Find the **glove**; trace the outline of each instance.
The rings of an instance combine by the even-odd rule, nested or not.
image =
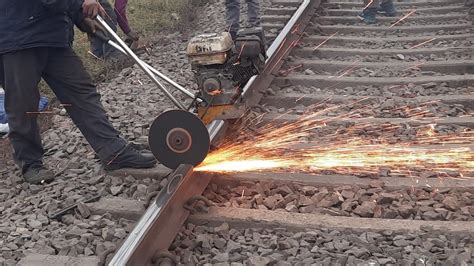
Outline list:
[[[103,8],[97,0],[84,0],[82,7],[84,16],[88,17],[89,18],[94,18],[98,15],[105,17],[106,14],[104,9]]]
[[[140,38],[138,34],[132,30],[131,32],[130,30],[130,32],[126,34],[128,38],[134,41],[138,41],[139,39]]]

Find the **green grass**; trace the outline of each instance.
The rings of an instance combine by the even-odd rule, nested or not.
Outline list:
[[[185,27],[188,22],[194,19],[195,12],[194,8],[204,3],[204,0],[132,0],[128,2],[127,15],[131,28],[139,33],[143,38],[148,39],[158,32],[165,32],[179,30]],[[81,57],[86,68],[91,75],[94,81],[106,81],[115,75],[116,71],[111,70],[109,66],[104,62],[94,59],[88,52],[90,48],[87,35],[81,32],[76,29],[74,47],[77,54]],[[41,93],[48,96],[49,98],[54,99],[54,96],[45,83],[41,82],[39,86]],[[118,33],[123,36],[119,28]],[[113,0],[109,0],[111,3],[113,6]]]

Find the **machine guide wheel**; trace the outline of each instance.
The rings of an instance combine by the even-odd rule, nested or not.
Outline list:
[[[209,151],[210,143],[210,139],[208,131],[206,127],[200,119],[195,115],[189,112],[181,110],[172,110],[163,113],[156,118],[152,124],[149,133],[149,144],[152,152],[159,162],[170,169],[175,169],[182,164],[187,164],[196,166],[202,162],[206,157]]]

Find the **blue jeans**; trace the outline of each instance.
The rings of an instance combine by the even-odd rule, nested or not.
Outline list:
[[[240,4],[241,0],[225,0],[226,12],[226,18],[227,26],[232,35],[238,32],[240,25]],[[261,19],[260,14],[260,0],[244,0],[247,4],[248,10],[248,21],[251,27],[256,27],[260,26]]]
[[[100,58],[108,58],[120,53],[111,46],[105,43],[100,39],[96,37],[92,36],[90,40],[90,44],[91,52],[96,56]],[[110,3],[106,0],[99,0],[99,4],[100,3],[104,9],[106,13],[106,17],[103,18],[111,28],[116,32],[117,30],[117,19],[116,14],[113,8]]]

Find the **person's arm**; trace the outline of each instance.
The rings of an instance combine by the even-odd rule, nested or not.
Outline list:
[[[128,0],[115,0],[114,10],[117,16],[117,21],[119,25],[119,26],[125,34],[127,34],[131,31],[127,17],[126,10],[128,2]]]
[[[59,12],[72,12],[79,11],[82,7],[84,0],[40,0],[41,3],[47,8],[52,11]]]
[[[103,9],[97,1],[98,0],[40,0],[41,3],[47,8],[53,11],[58,12],[66,12],[70,14],[74,14],[78,13],[82,9],[83,15],[91,18],[95,18],[99,14],[103,16],[105,12]]]
[[[135,41],[139,40],[139,35],[130,28],[127,16],[126,8],[127,9],[128,0],[117,0],[115,1],[114,10],[115,12],[117,17],[117,21],[119,26],[124,33],[131,39]]]

